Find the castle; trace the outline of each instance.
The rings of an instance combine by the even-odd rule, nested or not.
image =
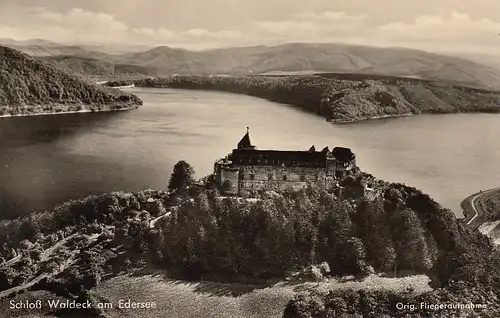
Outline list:
[[[234,150],[226,157],[216,161],[214,165],[214,179],[217,185],[222,189],[224,194],[239,195],[242,191],[261,190],[284,190],[288,188],[296,189],[303,188],[310,184],[327,186],[334,183],[348,171],[355,167],[355,156],[349,148],[337,147],[330,151],[327,147],[320,151],[316,151],[314,145],[307,151],[259,150],[252,144],[248,126],[247,131]]]

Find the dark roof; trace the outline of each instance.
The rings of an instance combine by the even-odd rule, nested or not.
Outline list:
[[[349,162],[355,159],[355,156],[351,149],[342,147],[334,147],[332,151],[332,155],[339,161],[345,162]]]
[[[234,149],[232,155],[232,163],[239,165],[271,165],[282,166],[280,165],[289,166],[314,167],[325,167],[327,154],[326,152],[296,151],[261,150],[252,150]]]
[[[314,145],[312,145],[309,150],[311,152],[315,152],[316,150]]]
[[[245,148],[256,148],[252,144],[249,133],[249,127],[247,127],[247,132],[243,137],[238,144],[238,149]]]

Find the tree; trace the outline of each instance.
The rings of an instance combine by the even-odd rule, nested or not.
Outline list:
[[[185,161],[181,160],[174,165],[173,170],[169,182],[168,189],[172,191],[176,191],[186,187],[193,182],[194,170],[190,164]]]
[[[397,261],[398,268],[423,271],[430,269],[433,265],[425,237],[425,230],[422,226],[421,222],[415,212],[407,207],[402,209],[397,209],[391,217],[390,222],[392,230],[395,250],[397,255]]]
[[[392,240],[388,216],[384,209],[383,198],[377,197],[373,202],[363,198],[359,205],[355,217],[358,232],[358,236],[363,242],[366,247],[367,257],[377,269],[385,271],[389,270],[393,267],[396,256]]]

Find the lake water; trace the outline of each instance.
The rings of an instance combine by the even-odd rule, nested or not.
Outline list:
[[[254,144],[261,149],[307,149],[314,144],[317,148],[343,146],[351,148],[357,154],[357,163],[365,171],[385,180],[401,182],[421,189],[461,217],[460,202],[468,195],[481,189],[497,187],[500,183],[500,115],[486,114],[428,115],[370,121],[352,124],[334,125],[315,115],[290,107],[247,96],[215,92],[162,89],[135,88],[130,90],[144,99],[144,106],[136,110],[116,113],[97,113],[9,118],[0,118],[0,217],[10,217],[28,212],[33,209],[50,209],[58,202],[71,198],[117,190],[134,191],[151,188],[166,188],[173,165],[180,160],[186,160],[193,165],[198,177],[211,173],[214,161],[230,152],[250,126]]]

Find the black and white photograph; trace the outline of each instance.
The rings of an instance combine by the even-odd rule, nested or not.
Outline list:
[[[500,317],[500,5],[499,1],[418,0],[285,0],[0,0],[0,318],[279,318]]]

